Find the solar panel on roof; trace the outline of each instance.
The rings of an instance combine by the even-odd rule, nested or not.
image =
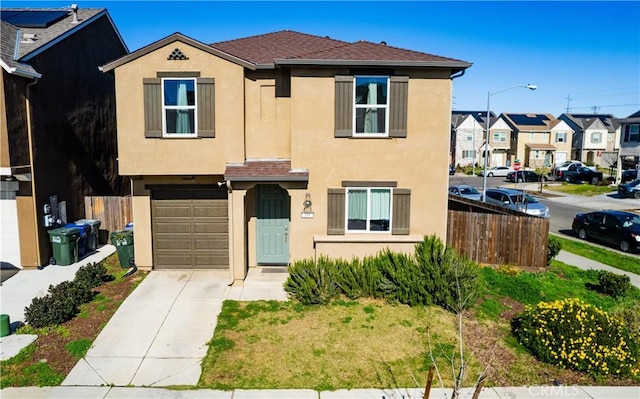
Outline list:
[[[15,26],[23,28],[46,28],[64,18],[68,15],[68,11],[51,10],[41,11],[27,10],[24,11],[4,10],[0,13],[0,19]]]
[[[531,116],[524,114],[510,114],[509,117],[515,124],[523,126],[544,126],[546,125],[545,121],[550,120],[544,115],[539,115]]]

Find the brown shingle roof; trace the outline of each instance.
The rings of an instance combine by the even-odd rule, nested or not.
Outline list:
[[[248,160],[242,164],[227,164],[224,176],[225,180],[234,181],[308,181],[308,170],[292,170],[290,160]]]
[[[257,65],[272,65],[287,60],[298,64],[302,61],[359,61],[369,61],[393,63],[446,63],[465,68],[472,65],[463,61],[395,47],[363,41],[352,43],[287,30],[272,33],[216,43],[210,46]]]

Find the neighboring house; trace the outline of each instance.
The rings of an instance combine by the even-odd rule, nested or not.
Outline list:
[[[448,170],[452,79],[461,75],[471,63],[364,41],[352,43],[290,31],[281,31],[208,45],[176,33],[104,65],[101,70],[115,74],[117,103],[119,173],[132,178],[136,265],[149,269],[230,268],[232,280],[241,283],[250,267],[286,265],[293,261],[326,255],[334,258],[371,255],[385,248],[411,252],[417,242],[430,233],[446,239]]]
[[[50,197],[55,195],[61,203],[66,203],[66,215],[70,222],[84,217],[84,195],[120,195],[127,187],[117,173],[116,156],[114,78],[97,70],[99,65],[129,52],[105,9],[79,9],[75,7],[58,9],[4,8],[0,9],[1,29],[1,54],[2,78],[0,82],[0,153],[1,197],[0,201],[2,264],[20,268],[46,265],[51,255],[51,244],[44,222],[44,206],[50,203]]]
[[[494,117],[493,114],[489,122],[489,146],[487,150],[489,154],[488,162],[488,166],[508,166],[512,164],[515,158],[513,159],[509,156],[509,152],[511,145],[512,129],[501,116],[499,117]],[[482,146],[480,157],[484,163],[484,146]],[[483,123],[486,127],[486,119],[483,118]]]
[[[550,132],[550,144],[554,146],[555,150],[552,166],[557,166],[570,159],[572,147],[573,131],[565,121],[557,119],[553,119],[550,124],[551,127]]]
[[[556,143],[555,140],[562,140],[562,134],[558,136],[553,133],[563,133],[570,136],[569,130],[550,114],[524,114],[509,113],[501,115],[512,129],[512,136],[511,147],[509,151],[509,155],[513,160],[518,159],[525,167],[534,168],[549,168],[556,164],[556,152],[560,147],[561,151],[560,159],[566,158],[567,144],[563,142]]]
[[[451,145],[453,157],[451,163],[455,165],[463,166],[471,166],[479,161],[478,151],[484,142],[484,134],[485,128],[482,122],[486,112],[476,111],[452,111]]]
[[[617,181],[621,181],[621,176],[624,165],[628,165],[637,166],[640,162],[640,111],[639,111],[625,118],[619,119],[616,121],[620,124],[621,139],[617,173],[618,173]]]
[[[579,160],[589,165],[611,166],[618,157],[614,155],[619,151],[620,132],[619,125],[614,116],[609,114],[604,115],[596,114],[571,114],[565,113],[558,118],[565,121],[574,132],[572,144],[572,159]]]

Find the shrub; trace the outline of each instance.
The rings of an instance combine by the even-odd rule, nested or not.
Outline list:
[[[512,330],[518,341],[542,361],[586,372],[594,376],[611,374],[622,377],[637,378],[640,374],[638,363],[640,359],[640,345],[619,320],[612,317],[602,310],[576,299],[568,299],[552,302],[541,302],[534,306],[527,306],[524,312],[512,319]]]
[[[612,316],[618,318],[627,328],[631,333],[635,335],[637,339],[640,339],[640,302],[632,301],[634,302],[627,302],[617,307],[611,312]]]
[[[380,291],[382,278],[380,270],[376,267],[372,257],[365,257],[363,261],[354,257],[350,263],[341,259],[335,260],[335,267],[331,269],[333,272],[331,276],[340,292],[350,299],[356,299],[362,297],[381,297]]]
[[[105,266],[101,263],[96,263],[88,264],[79,268],[75,275],[74,280],[88,286],[88,287],[93,288],[100,286],[103,282],[107,280],[107,271]]]
[[[74,280],[75,281],[65,281],[55,286],[50,285],[49,290],[50,295],[56,298],[64,298],[76,305],[86,303],[92,300],[94,295],[90,287],[83,283],[78,282]]]
[[[558,255],[562,248],[562,243],[559,238],[553,235],[549,235],[548,238],[547,262],[547,265],[550,265],[552,260]]]
[[[77,314],[78,310],[76,303],[61,296],[51,294],[38,298],[34,298],[29,306],[25,308],[25,321],[34,328],[44,327],[63,323],[73,318]]]
[[[433,303],[432,297],[427,291],[424,277],[416,266],[414,260],[408,255],[401,253],[396,253],[388,249],[384,249],[373,259],[379,269],[384,283],[384,291],[383,295],[385,299],[391,302],[396,302],[412,306]]]
[[[331,276],[336,274],[332,269],[336,266],[328,257],[322,256],[316,262],[310,259],[298,261],[289,266],[289,275],[284,284],[284,287],[289,296],[305,304],[327,304],[338,295],[338,290],[335,282]]]
[[[629,276],[616,274],[605,270],[600,270],[598,274],[598,282],[599,280],[598,290],[602,293],[610,296],[616,298],[623,296],[628,292],[631,287],[630,280]]]
[[[480,295],[481,288],[479,269],[476,263],[456,253],[452,248],[447,246],[436,236],[424,237],[424,241],[415,245],[415,258],[426,290],[434,303],[450,311],[457,312],[462,311],[476,303]]]

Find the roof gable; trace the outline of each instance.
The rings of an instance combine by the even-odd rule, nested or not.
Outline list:
[[[556,118],[549,114],[529,114],[507,113],[502,114],[506,121],[514,130],[523,131],[549,131]]]

